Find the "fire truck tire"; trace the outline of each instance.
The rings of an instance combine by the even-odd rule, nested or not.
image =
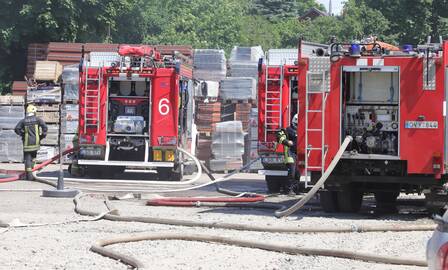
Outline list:
[[[279,193],[283,183],[283,177],[275,176],[265,176],[266,183],[268,192],[272,194]]]
[[[425,194],[425,206],[427,210],[430,215],[434,215],[434,214],[442,216],[446,209],[447,205],[447,194],[435,191],[431,191],[431,193],[427,194]]]
[[[338,207],[337,192],[333,191],[325,190],[323,190],[319,192],[319,194],[320,204],[323,210],[328,213],[334,213],[339,211]]]
[[[340,212],[350,213],[354,213],[358,212],[362,204],[363,194],[364,193],[357,190],[351,185],[344,185],[337,193],[337,197],[338,207]]]

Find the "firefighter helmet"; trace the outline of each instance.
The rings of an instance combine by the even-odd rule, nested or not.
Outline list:
[[[37,111],[37,110],[36,106],[35,106],[31,104],[29,105],[28,105],[27,109],[27,113],[36,113]]]
[[[298,114],[295,114],[292,119],[291,126],[295,129],[297,129],[298,123]]]

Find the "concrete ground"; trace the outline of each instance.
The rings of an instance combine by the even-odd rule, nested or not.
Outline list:
[[[90,247],[96,240],[125,234],[146,233],[179,232],[187,234],[198,233],[217,235],[248,239],[293,246],[358,251],[396,257],[401,257],[424,260],[426,243],[432,232],[403,232],[300,234],[293,234],[239,231],[138,223],[134,222],[117,222],[100,220],[93,221],[31,227],[0,228],[0,269],[128,269],[124,264],[89,251]],[[299,227],[379,225],[384,224],[433,224],[421,206],[421,198],[417,196],[400,196],[399,213],[387,215],[375,214],[375,204],[371,196],[366,197],[362,211],[358,214],[330,214],[322,212],[314,199],[311,204],[292,216],[284,219],[278,219],[273,216],[273,210],[229,208],[220,207],[216,208],[195,207],[187,208],[145,206],[143,199],[161,195],[172,196],[223,196],[215,192],[213,185],[197,190],[165,194],[142,193],[143,200],[133,199],[110,202],[125,216],[139,216],[180,219],[185,220],[222,223],[248,224],[263,226]],[[327,257],[303,256],[295,256],[260,250],[206,243],[179,241],[143,241],[134,243],[113,245],[109,248],[138,258],[152,269],[349,269],[423,269],[418,267],[395,266]],[[86,219],[74,212],[74,205],[71,199],[43,198],[40,190],[52,188],[43,184],[25,181],[0,184],[0,224],[23,224],[56,223]],[[264,180],[256,174],[240,174],[230,181],[223,183],[222,187],[238,191],[266,192]],[[106,210],[104,203],[104,193],[93,193],[82,199],[82,206],[92,211],[101,212]],[[105,189],[131,189],[135,184],[74,183],[67,180],[65,185],[82,189],[96,188]],[[154,175],[147,173],[142,174],[129,173],[117,177],[138,180],[153,179]],[[53,165],[40,175],[52,177],[57,176],[59,166]],[[293,202],[294,197],[278,196],[267,199],[271,201]],[[165,188],[158,186],[138,184],[136,188],[150,190]],[[0,169],[20,169],[19,165],[1,164]],[[203,175],[198,183],[205,183],[210,180]],[[105,195],[124,194],[128,192],[114,192]]]

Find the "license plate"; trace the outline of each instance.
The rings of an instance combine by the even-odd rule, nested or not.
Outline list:
[[[406,121],[405,124],[405,128],[410,129],[437,129],[438,127],[438,122],[436,121]]]

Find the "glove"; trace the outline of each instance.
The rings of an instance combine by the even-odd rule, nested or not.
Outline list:
[[[287,146],[292,147],[293,145],[293,141],[289,140],[287,140],[286,144],[287,142]]]

